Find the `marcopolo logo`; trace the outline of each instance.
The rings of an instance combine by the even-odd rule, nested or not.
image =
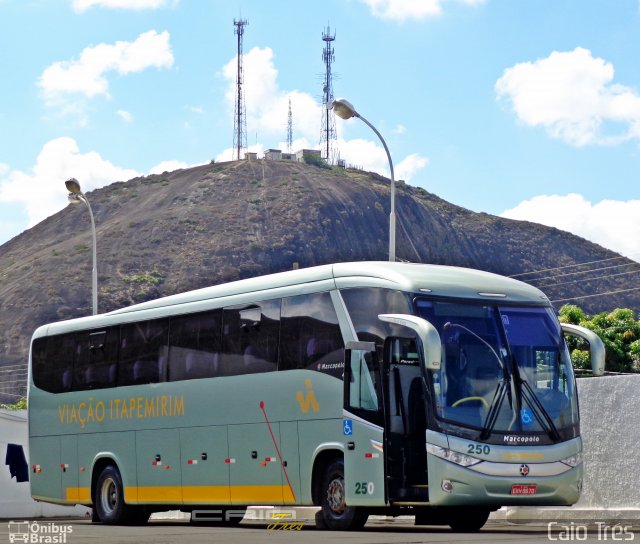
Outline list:
[[[38,544],[64,544],[68,542],[67,538],[73,531],[72,525],[63,525],[52,522],[9,521],[8,526],[10,543],[17,543],[15,542]]]

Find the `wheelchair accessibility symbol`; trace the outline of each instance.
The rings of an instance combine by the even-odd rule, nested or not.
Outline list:
[[[343,422],[343,434],[346,436],[351,436],[353,433],[353,421],[349,419],[344,419]]]
[[[521,411],[521,421],[523,425],[529,425],[533,423],[533,416],[532,411],[528,408],[522,408]]]

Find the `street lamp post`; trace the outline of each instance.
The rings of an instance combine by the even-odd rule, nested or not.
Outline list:
[[[64,182],[66,187],[69,192],[68,196],[69,202],[76,204],[80,202],[84,203],[88,209],[90,217],[92,231],[93,253],[92,286],[92,312],[95,316],[98,312],[97,285],[97,255],[96,230],[93,212],[88,200],[81,190],[79,182],[75,178],[71,178]]]
[[[388,158],[390,172],[391,186],[391,193],[389,235],[389,261],[395,262],[396,223],[395,210],[395,185],[393,164],[389,150],[385,141],[377,129],[365,118],[357,112],[352,104],[345,99],[335,99],[331,106],[336,114],[343,119],[348,119],[355,117],[360,119],[373,130],[380,140],[383,146]]]

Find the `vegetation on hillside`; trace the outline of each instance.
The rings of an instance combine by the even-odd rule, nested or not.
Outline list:
[[[21,410],[27,409],[27,399],[26,397],[22,397],[16,402],[12,404],[0,404],[0,409],[8,410],[12,411]]]
[[[616,309],[610,312],[602,312],[589,317],[579,306],[567,304],[558,311],[562,322],[578,325],[589,329],[596,333],[603,341],[606,351],[606,370],[613,372],[640,372],[640,321],[636,320],[633,310],[625,308]],[[585,342],[571,336],[568,340],[573,366],[578,369],[590,369],[590,362],[588,346]]]

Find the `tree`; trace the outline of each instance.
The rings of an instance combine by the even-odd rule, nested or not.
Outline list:
[[[606,369],[615,372],[629,372],[640,371],[640,322],[636,320],[632,309],[616,309],[611,312],[603,312],[591,317],[586,316],[578,306],[572,305],[565,305],[560,310],[559,315],[562,322],[579,325],[594,331],[603,341],[606,351]],[[567,342],[571,352],[572,361],[575,368],[588,368],[588,349],[583,341],[570,337]]]

